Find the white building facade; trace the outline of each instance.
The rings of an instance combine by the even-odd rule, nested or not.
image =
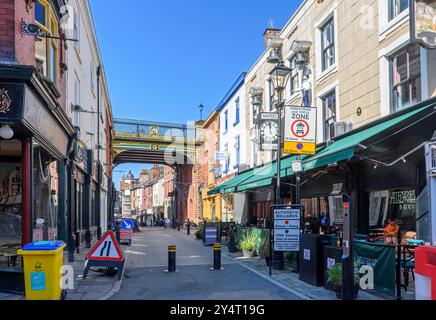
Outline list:
[[[76,174],[76,197],[84,196],[84,204],[90,199],[90,207],[84,206],[77,206],[74,214],[77,220],[82,220],[81,224],[76,224],[74,232],[82,233],[87,230],[96,235],[105,233],[108,223],[108,192],[111,182],[110,161],[108,157],[110,153],[110,130],[112,119],[112,113],[104,69],[89,3],[87,0],[70,0],[67,4],[70,17],[68,21],[67,37],[78,40],[70,43],[67,55],[67,96],[66,111],[78,133],[76,145],[78,174]]]

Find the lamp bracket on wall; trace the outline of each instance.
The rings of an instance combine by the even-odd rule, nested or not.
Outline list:
[[[75,39],[67,38],[64,36],[52,36],[48,33],[42,30],[36,24],[32,23],[26,23],[22,18],[22,24],[21,22],[22,28],[21,27],[23,36],[24,35],[33,36],[37,38],[42,38],[55,39],[64,41],[68,41],[79,42],[79,40]]]

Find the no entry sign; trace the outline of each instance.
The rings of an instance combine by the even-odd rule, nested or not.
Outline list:
[[[293,106],[285,106],[285,118],[284,141],[284,153],[288,154],[311,155],[316,153],[316,108]]]

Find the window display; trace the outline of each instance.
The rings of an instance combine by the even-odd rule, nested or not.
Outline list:
[[[58,168],[56,159],[37,142],[34,139],[33,146],[33,188],[32,192],[33,204],[32,224],[33,230],[33,241],[48,240],[56,240],[58,236]]]
[[[22,237],[22,214],[21,209],[22,205],[21,188],[21,173],[20,164],[16,162],[0,162],[0,247],[11,247],[21,245]]]

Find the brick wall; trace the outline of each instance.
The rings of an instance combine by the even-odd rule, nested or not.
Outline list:
[[[15,61],[20,64],[27,65],[35,65],[35,42],[34,38],[30,36],[22,35],[21,26],[22,18],[25,22],[29,23],[34,21],[34,8],[26,8],[26,0],[16,0],[15,3]]]
[[[14,0],[1,0],[0,3],[0,61],[4,61],[13,62],[15,61],[15,44],[14,46],[15,38],[15,7]]]

